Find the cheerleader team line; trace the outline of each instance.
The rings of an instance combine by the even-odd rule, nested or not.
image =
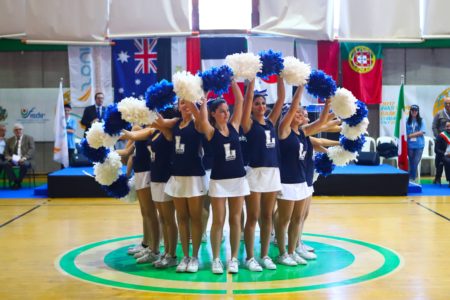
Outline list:
[[[272,110],[267,115],[266,96],[264,92],[254,90],[255,78],[247,83],[245,98],[235,80],[231,79],[231,88],[236,101],[232,115],[224,98],[205,99],[195,102],[178,99],[179,117],[173,117],[173,111],[166,110],[150,125],[141,129],[135,127],[132,131],[122,130],[123,138],[129,139],[129,146],[121,154],[134,150],[133,166],[136,191],[142,213],[144,233],[142,243],[128,249],[128,254],[133,255],[138,263],[151,263],[158,269],[176,267],[176,272],[197,272],[199,268],[198,252],[204,235],[210,205],[212,213],[212,225],[210,229],[210,239],[212,250],[211,272],[215,274],[223,274],[225,267],[219,256],[228,204],[230,232],[230,256],[226,265],[228,273],[238,273],[239,265],[238,252],[242,231],[246,248],[245,266],[249,271],[277,270],[277,264],[291,266],[306,265],[308,260],[317,259],[314,250],[301,241],[304,224],[309,212],[313,190],[314,160],[313,151],[326,152],[326,147],[339,145],[338,141],[311,137],[323,131],[340,131],[339,121],[330,110],[330,98],[326,99],[324,108],[318,120],[309,124],[307,112],[299,105],[304,86],[298,85],[291,104],[284,104],[285,96],[284,80],[277,76],[277,98]],[[268,256],[271,233],[274,227],[279,251],[278,257],[272,258]],[[260,227],[260,257],[255,257],[255,229],[258,222]],[[178,234],[184,257],[176,257]],[[160,231],[164,242],[164,253],[159,252]],[[241,226],[244,204],[246,208],[246,224]],[[188,252],[190,239],[192,239],[192,253]]]
[[[251,53],[234,54],[227,56],[225,65],[209,69],[196,75],[183,71],[173,74],[173,83],[164,80],[149,87],[145,95],[145,101],[129,97],[107,107],[104,123],[94,122],[82,142],[82,151],[94,165],[95,179],[108,194],[117,198],[138,199],[143,219],[143,239],[141,243],[128,249],[128,253],[136,258],[137,263],[151,263],[158,269],[176,267],[177,272],[197,272],[199,268],[198,252],[202,241],[207,239],[205,234],[210,210],[212,214],[210,237],[212,252],[211,272],[222,275],[225,271],[224,262],[219,259],[227,208],[230,231],[229,239],[231,253],[226,265],[228,273],[238,273],[240,260],[249,271],[277,270],[277,264],[296,267],[317,258],[312,248],[302,242],[302,233],[310,208],[315,170],[326,177],[336,165],[343,166],[356,159],[365,141],[364,134],[368,127],[367,107],[344,88],[337,89],[333,79],[320,70],[311,70],[310,66],[293,57],[282,58],[282,53],[269,50],[255,55]],[[272,111],[267,111],[265,91],[254,90],[256,76],[263,78],[276,75],[277,94]],[[305,87],[307,92],[317,98],[324,99],[324,107],[318,119],[310,124],[307,113],[300,104]],[[222,97],[206,100],[205,96],[211,91],[220,96],[228,91],[230,86],[235,99],[232,115],[226,102]],[[133,177],[121,173],[120,155],[132,154]],[[312,136],[325,131],[340,132],[339,142]],[[269,245],[274,229],[279,253],[277,257],[269,257]],[[290,104],[285,104],[285,83],[297,87]],[[255,229],[258,222],[260,229],[260,257],[255,257]],[[127,148],[115,151],[111,148],[120,137],[128,140]],[[238,259],[238,250],[243,232],[246,256]],[[243,78],[247,84],[244,98],[235,78]],[[181,243],[183,257],[176,256],[178,238]],[[164,241],[164,252],[160,253],[160,233]],[[130,124],[145,124],[142,128],[136,125],[129,131]],[[246,219],[243,225],[243,208],[245,204]],[[178,111],[172,110],[178,97]],[[192,253],[189,245],[192,240]]]

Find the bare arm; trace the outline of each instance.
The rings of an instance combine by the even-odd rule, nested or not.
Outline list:
[[[294,95],[293,100],[288,111],[280,123],[278,130],[278,134],[280,139],[284,139],[289,135],[291,131],[291,127],[290,127],[292,120],[293,120],[298,109],[300,104],[300,99],[303,92],[303,86],[299,86],[296,91]]]
[[[185,104],[189,107],[189,108],[194,116],[195,124],[196,129],[200,132],[204,134],[208,141],[210,141],[211,140],[214,133],[214,127],[209,123],[206,99],[204,99],[200,107],[200,111],[197,107],[193,102],[189,102]]]
[[[326,124],[328,117],[330,113],[330,107],[331,99],[327,97],[324,108],[321,113],[319,119],[313,122],[302,127],[302,129],[304,132],[306,136],[309,136],[319,133],[322,126]]]
[[[122,130],[122,132],[125,138],[128,139],[135,141],[139,141],[146,140],[150,135],[154,133],[155,129],[155,128],[150,127],[146,127],[146,128],[135,131],[132,131]]]
[[[130,140],[128,140],[126,145],[124,149],[119,149],[115,151],[121,156],[125,156],[123,157],[130,156],[133,152],[135,147],[134,146],[134,141]]]
[[[277,121],[280,116],[283,104],[284,104],[285,98],[285,89],[284,80],[279,76],[277,76],[277,99],[273,108],[268,117],[272,123],[273,124],[275,125]]]
[[[251,113],[253,100],[254,92],[255,79],[253,79],[249,84],[246,91],[245,96],[241,121],[241,125],[243,129],[244,133],[247,133],[250,129],[252,125]]]
[[[318,146],[327,147],[336,146],[340,145],[339,141],[322,138],[320,138],[310,137],[311,142],[313,145],[314,146]]]
[[[320,132],[340,132],[341,130],[341,125],[340,127],[341,121],[340,119],[329,120],[321,129],[320,127]]]
[[[154,124],[155,124],[161,128],[165,127],[166,128],[173,128],[179,120],[179,118],[165,119],[160,115],[158,115],[158,119],[156,120]]]
[[[243,96],[241,91],[238,85],[235,80],[232,80],[232,89],[235,100],[233,115],[231,117],[230,122],[236,130],[238,133],[241,122],[243,113]]]

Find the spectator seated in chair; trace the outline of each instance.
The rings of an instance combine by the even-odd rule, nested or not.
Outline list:
[[[23,134],[23,125],[19,123],[15,123],[13,131],[14,131],[14,136],[10,138],[6,141],[5,150],[5,158],[6,162],[4,167],[9,181],[11,189],[21,189],[21,183],[26,174],[28,170],[32,165],[32,160],[34,155],[35,147],[34,139],[31,136]],[[16,167],[20,169],[17,177],[12,169]]]

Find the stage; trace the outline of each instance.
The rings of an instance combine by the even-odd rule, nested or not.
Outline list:
[[[314,195],[360,196],[402,196],[407,195],[408,191],[409,176],[407,172],[385,164],[376,166],[350,165],[343,167],[336,167],[332,174],[327,177],[319,176],[318,180],[314,183]]]
[[[315,191],[314,195],[376,196],[399,196],[406,195],[408,191],[408,173],[388,165],[370,166],[350,165],[343,167],[337,167],[331,175],[325,178],[320,175],[314,186]],[[92,167],[77,167],[64,169],[48,174],[48,196],[51,198],[64,198],[107,197],[106,193],[102,190],[99,184],[94,180]]]

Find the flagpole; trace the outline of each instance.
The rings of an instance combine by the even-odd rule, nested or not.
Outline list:
[[[401,84],[404,85],[405,81],[405,77],[403,73],[401,76]]]

